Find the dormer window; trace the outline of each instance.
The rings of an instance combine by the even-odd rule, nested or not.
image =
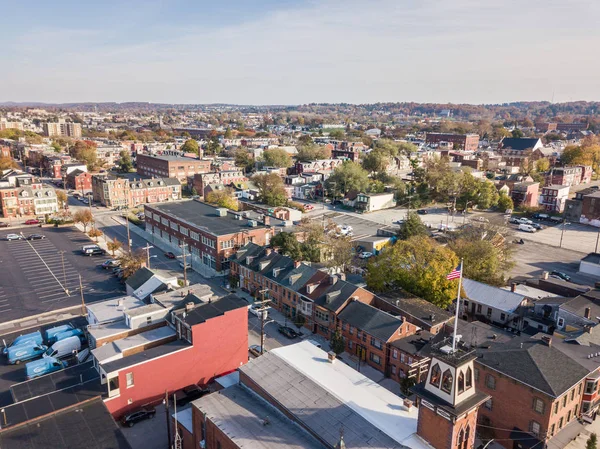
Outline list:
[[[431,371],[430,380],[430,384],[438,388],[439,388],[440,384],[441,376],[441,370],[438,363],[432,367]]]
[[[472,371],[470,367],[468,367],[466,372],[465,385],[466,389],[468,389],[472,387]]]
[[[465,388],[465,377],[463,372],[462,371],[459,373],[458,380],[458,392],[459,394],[464,392]]]

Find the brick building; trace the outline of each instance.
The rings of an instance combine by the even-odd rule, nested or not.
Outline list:
[[[553,168],[546,177],[546,185],[553,185],[574,186],[591,182],[591,176],[592,170],[591,166],[571,166],[567,167],[561,167]]]
[[[196,192],[200,195],[204,195],[204,191],[207,186],[212,184],[228,186],[234,184],[245,182],[248,180],[243,171],[244,170],[225,170],[223,171],[195,174],[192,179],[192,184]]]
[[[521,206],[532,207],[537,207],[539,199],[539,182],[520,182],[514,184],[511,191],[511,197],[516,208],[517,207]]]
[[[43,131],[45,135],[49,137],[58,136],[77,138],[82,138],[82,128],[80,123],[68,122],[63,119],[59,119],[58,122],[51,122],[43,123]]]
[[[103,206],[111,208],[125,208],[129,207],[129,181],[124,178],[120,178],[110,175],[94,175],[92,178],[92,192],[94,201],[102,204]]]
[[[439,144],[443,142],[447,142],[452,143],[455,148],[459,148],[465,151],[475,151],[478,149],[479,135],[475,134],[463,134],[441,133],[426,133],[426,144]]]
[[[159,177],[176,178],[183,184],[187,183],[188,178],[193,178],[195,174],[211,172],[211,161],[194,158],[175,156],[155,156],[138,154],[136,160],[137,172],[141,175],[147,177]]]
[[[296,174],[301,174],[305,172],[311,172],[324,174],[328,175],[337,167],[343,164],[345,159],[325,159],[323,160],[319,160],[307,162],[296,162],[294,168]]]
[[[581,197],[581,218],[587,221],[600,220],[600,191],[594,191],[587,194]]]
[[[70,189],[76,190],[82,193],[92,190],[92,176],[90,173],[77,169],[66,175],[65,179],[67,188]]]
[[[143,204],[164,202],[181,200],[181,185],[177,179],[169,178],[154,178],[148,179],[130,180],[109,175],[92,175],[92,188],[94,200],[107,207],[116,207],[129,208],[138,206]]]
[[[146,231],[151,235],[153,239],[161,242],[177,254],[182,253],[181,244],[186,243],[185,251],[190,261],[190,268],[207,275],[213,275],[229,269],[229,257],[240,247],[250,242],[254,242],[259,245],[264,245],[269,243],[274,231],[270,224],[272,217],[264,217],[263,222],[245,219],[243,212],[233,212],[223,208],[214,207],[196,200],[169,204],[145,205],[145,217]]]
[[[10,217],[14,218],[19,217],[50,215],[57,212],[59,208],[55,190],[44,186],[44,185],[29,178],[17,178],[15,186],[0,188],[0,210],[1,216],[5,218]]]

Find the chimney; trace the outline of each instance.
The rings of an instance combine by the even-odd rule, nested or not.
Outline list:
[[[330,285],[334,285],[337,281],[338,277],[334,275],[330,275],[329,277],[329,281]]]
[[[541,337],[542,342],[543,342],[549,347],[553,346],[552,345],[552,337],[550,336],[545,335]]]
[[[542,279],[547,280],[548,280],[549,274],[549,272],[548,271],[544,271],[542,275]]]
[[[299,261],[294,261],[294,268],[299,268],[301,264],[301,261],[297,260]]]
[[[517,285],[516,283],[512,283],[511,286],[511,292],[513,292],[513,294],[516,290]]]
[[[272,248],[266,248],[265,251],[265,255],[267,256],[271,254],[272,252]]]
[[[342,273],[338,273],[337,276],[340,280],[345,281],[346,279],[346,275],[343,271]]]
[[[328,354],[328,359],[329,363],[334,363],[336,359],[336,353],[332,351],[329,351]]]
[[[266,216],[265,214],[263,222],[265,226],[269,226],[270,224],[270,216]]]
[[[404,399],[403,402],[403,404],[408,411],[410,411],[413,404],[413,402],[412,401],[408,399]]]
[[[591,318],[591,309],[590,307],[586,307],[584,313],[584,318],[588,320]]]
[[[594,328],[590,325],[585,325],[584,328],[584,332],[591,334],[593,329]]]
[[[185,308],[186,312],[188,312],[194,309],[194,304],[193,302],[189,302],[185,304]]]

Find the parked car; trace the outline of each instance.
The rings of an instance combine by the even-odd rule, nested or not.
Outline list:
[[[4,228],[9,227],[9,224],[4,222],[0,222],[0,228]]]
[[[417,214],[421,215],[425,215],[429,213],[428,212],[426,209],[419,209],[418,211],[417,209]]]
[[[8,241],[17,240],[22,240],[23,238],[21,235],[12,233],[13,234],[9,234],[4,238]]]
[[[513,217],[512,216],[509,220],[509,223],[514,224],[520,224],[519,218]]]
[[[11,342],[7,344],[4,338],[2,341],[4,346],[2,351],[4,355],[7,355],[10,348],[14,346],[17,346],[26,342],[32,341],[40,346],[43,342],[43,338],[40,331],[35,331],[35,332],[24,334],[18,336]]]
[[[294,338],[298,337],[299,334],[293,329],[287,326],[283,326],[279,325],[278,332],[290,339],[294,339]]]
[[[47,357],[49,358],[45,358],[27,363],[25,367],[26,375],[27,380],[28,380],[58,371],[62,370],[68,365],[66,361],[62,361],[52,357]]]
[[[38,240],[45,239],[45,236],[40,234],[32,234],[27,237],[27,240]]]
[[[140,422],[147,419],[151,419],[155,417],[156,412],[155,408],[151,406],[147,406],[136,410],[129,413],[125,415],[121,418],[121,422],[123,426],[132,427],[136,423]]]
[[[72,325],[68,324],[63,325],[55,326],[48,329],[44,332],[44,339],[48,345],[52,345],[54,343],[58,340],[56,337],[58,334],[74,329]]]
[[[259,345],[251,345],[248,350],[254,357],[259,357],[261,354],[261,346]],[[263,352],[267,352],[266,348]]]
[[[544,226],[538,223],[532,223],[531,226],[538,230],[546,229],[544,227]]]
[[[519,224],[517,229],[521,231],[532,233],[536,232],[536,229],[532,226],[529,224]]]
[[[347,225],[343,225],[340,229],[339,231],[341,235],[349,235],[353,230],[352,226]]]
[[[314,208],[314,206],[310,204],[305,204],[304,206],[304,210],[307,211],[313,210]]]
[[[261,317],[261,313],[263,314],[263,318],[266,319],[268,316],[268,310],[271,308],[267,306],[265,307],[259,304],[254,304],[248,308],[249,312],[256,316],[260,318]]]
[[[202,388],[197,385],[193,384],[183,388],[175,393],[176,406],[182,407],[192,401],[200,398],[205,395],[210,393],[210,390],[206,388]]]
[[[71,336],[57,341],[50,347],[46,351],[43,355],[43,357],[48,358],[62,358],[67,357],[80,350],[81,348],[81,338],[78,336]]]
[[[523,218],[518,218],[517,221],[518,224],[522,224],[531,225],[533,222],[529,219],[522,217]]]
[[[40,221],[36,219],[30,219],[25,222],[25,225],[33,225],[40,224]]]
[[[18,364],[23,361],[31,360],[42,356],[47,349],[47,346],[37,343],[33,340],[29,340],[9,348],[7,354],[9,364]]]
[[[168,258],[169,259],[175,259],[176,257],[174,253],[170,252],[166,252],[165,254],[164,252],[164,256]]]
[[[361,252],[358,257],[361,259],[367,259],[374,256],[375,255],[371,252]]]
[[[559,278],[565,281],[570,281],[571,277],[565,273],[564,272],[556,271],[557,270],[550,272],[550,275],[554,277]]]
[[[96,248],[91,250],[86,253],[87,256],[93,256],[104,255],[106,254],[106,250],[100,248]]]
[[[547,214],[537,213],[533,215],[533,218],[537,220],[546,220],[550,218],[551,217]]]
[[[399,225],[403,225],[404,224],[404,220],[402,219],[400,219],[394,222],[394,223]]]
[[[188,262],[188,264],[184,264],[183,260],[182,262],[181,260],[179,263],[180,268],[184,269],[185,268],[186,270],[191,268],[191,266]]]
[[[109,259],[101,264],[100,266],[104,269],[106,269],[115,268],[120,266],[121,262],[115,259]]]

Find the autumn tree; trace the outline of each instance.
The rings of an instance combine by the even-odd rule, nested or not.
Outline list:
[[[233,197],[233,190],[228,187],[221,190],[217,190],[209,192],[206,196],[206,202],[213,204],[235,211],[237,211],[239,208],[237,199]]]
[[[379,292],[401,288],[442,308],[446,308],[456,296],[456,283],[446,279],[446,275],[452,271],[458,264],[459,260],[452,250],[439,244],[430,238],[421,236],[416,236],[404,241],[400,240],[377,257],[370,260],[367,267],[366,281],[369,289]]]
[[[139,270],[146,261],[146,254],[142,249],[134,253],[124,253],[117,259],[120,263],[120,267],[123,271],[123,277],[126,279],[132,275],[138,270]]]
[[[69,154],[77,160],[81,161],[85,163],[89,170],[93,170],[97,167],[98,163],[97,156],[97,150],[96,152],[97,145],[95,142],[87,140],[77,140],[74,145],[69,148]]]
[[[90,210],[86,208],[87,209],[80,210],[76,212],[73,216],[73,219],[74,223],[78,223],[82,225],[84,228],[84,232],[87,232],[87,227],[94,222],[93,216]]]
[[[121,249],[122,248],[122,244],[119,240],[115,239],[112,241],[107,242],[107,247],[110,252],[111,250],[111,254],[114,258],[115,254],[115,251],[117,251]]]
[[[301,162],[308,162],[316,160],[325,159],[329,158],[331,152],[327,150],[325,146],[312,143],[308,143],[297,146],[297,150],[296,159]]]
[[[18,164],[10,157],[0,157],[0,170],[5,170],[18,168]]]
[[[332,233],[325,236],[323,250],[324,248],[325,264],[326,266],[333,269],[338,269],[343,272],[345,271],[352,261],[352,249],[353,245],[349,236],[337,236]]]
[[[499,195],[498,204],[498,208],[499,208],[501,212],[503,212],[507,210],[513,210],[514,208],[514,204],[511,198],[505,194],[501,194]]]
[[[342,129],[334,129],[329,132],[329,137],[332,139],[339,140],[343,140],[346,138],[346,134],[344,130]]]
[[[292,166],[292,161],[290,156],[285,150],[278,148],[274,148],[272,149],[268,149],[263,152],[263,158],[266,165],[270,167],[282,168],[286,168]]]
[[[318,221],[312,220],[307,217],[303,217],[298,226],[299,233],[302,237],[302,249],[303,259],[313,262],[320,262],[321,258],[321,250],[325,240],[325,230],[322,224]],[[336,225],[333,221],[329,220],[327,224],[327,230],[333,230]]]
[[[362,192],[366,191],[369,185],[369,181],[368,172],[357,163],[352,161],[344,161],[342,165],[337,166],[333,171],[330,177],[326,180],[325,185],[328,190],[332,192],[340,192],[344,195],[351,190]]]
[[[270,206],[284,206],[287,202],[287,194],[281,177],[274,173],[268,174],[260,174],[256,175],[251,178],[253,182],[257,187],[261,201]]]
[[[98,229],[91,229],[88,233],[89,236],[93,238],[94,238],[96,243],[98,242],[98,238],[103,235],[102,231],[101,231]]]
[[[199,152],[199,146],[197,141],[193,139],[187,139],[181,147],[180,150],[185,153],[193,153],[198,154]]]
[[[58,203],[61,208],[65,208],[65,207],[67,204],[68,199],[67,194],[63,191],[65,190],[56,190],[56,195]]]
[[[535,164],[536,171],[542,173],[548,171],[550,167],[550,161],[546,158],[541,158],[536,161]]]
[[[378,173],[385,172],[389,164],[390,160],[390,156],[381,151],[377,150],[373,150],[364,157],[362,161],[362,165],[364,169],[371,173]]]
[[[234,153],[235,162],[236,166],[243,168],[245,173],[250,172],[254,166],[255,161],[251,154],[247,150],[243,148],[237,148]]]

